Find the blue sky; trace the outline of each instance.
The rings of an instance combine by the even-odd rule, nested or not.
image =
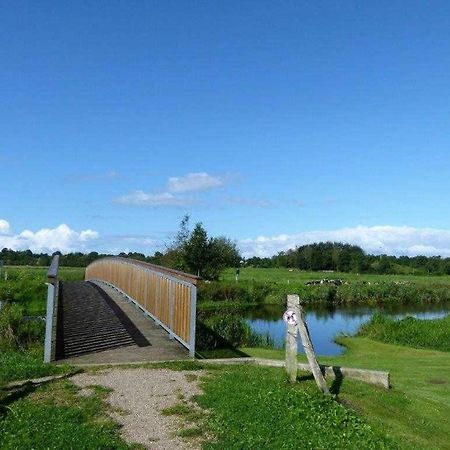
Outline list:
[[[190,214],[192,223],[202,221],[211,235],[224,235],[237,240],[244,253],[266,255],[316,239],[334,239],[357,243],[370,252],[450,255],[450,4],[446,2],[273,2],[265,1],[225,2],[151,1],[44,2],[17,2],[3,5],[0,20],[0,247],[52,250],[140,251],[150,254],[170,240],[185,212]]]

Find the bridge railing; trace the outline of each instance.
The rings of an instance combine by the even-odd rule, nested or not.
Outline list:
[[[48,279],[46,319],[46,325],[44,349],[44,362],[50,362],[55,359],[56,343],[57,318],[59,286],[58,272],[59,266],[59,255],[55,255],[52,260],[50,267],[47,274]]]
[[[175,338],[188,349],[191,357],[195,355],[196,306],[197,298],[197,287],[198,277],[174,270],[126,258],[116,257],[108,257],[93,262],[86,268],[85,279],[91,281],[99,281],[110,285],[125,295],[169,333],[170,338]]]

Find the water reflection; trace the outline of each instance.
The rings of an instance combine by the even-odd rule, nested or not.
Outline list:
[[[316,352],[322,355],[338,355],[344,350],[332,340],[339,334],[354,334],[362,323],[366,321],[376,312],[382,312],[394,318],[400,318],[408,315],[423,319],[430,319],[443,317],[450,312],[450,304],[424,304],[419,305],[393,305],[381,307],[318,305],[314,307],[309,306],[305,308],[307,322]],[[285,309],[282,305],[264,305],[257,308],[244,311],[244,316],[250,325],[256,332],[269,335],[274,339],[276,347],[283,348],[285,336],[285,325],[281,318]],[[299,343],[299,351],[303,351],[300,341]]]

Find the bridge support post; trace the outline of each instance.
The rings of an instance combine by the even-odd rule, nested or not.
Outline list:
[[[196,317],[197,295],[197,287],[194,285],[192,285],[191,290],[191,306],[190,329],[189,356],[193,359],[195,356],[195,351]]]
[[[58,277],[59,255],[55,255],[52,261],[48,274],[48,283],[46,283],[48,287],[47,295],[46,323],[44,349],[44,362],[49,363],[55,359],[56,333],[57,320],[58,298],[59,284]]]

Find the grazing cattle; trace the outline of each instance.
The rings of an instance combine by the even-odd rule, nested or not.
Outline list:
[[[343,281],[342,279],[328,279],[324,278],[326,279],[316,280],[312,280],[305,283],[305,284],[309,286],[312,285],[330,285],[339,286],[345,283]]]

